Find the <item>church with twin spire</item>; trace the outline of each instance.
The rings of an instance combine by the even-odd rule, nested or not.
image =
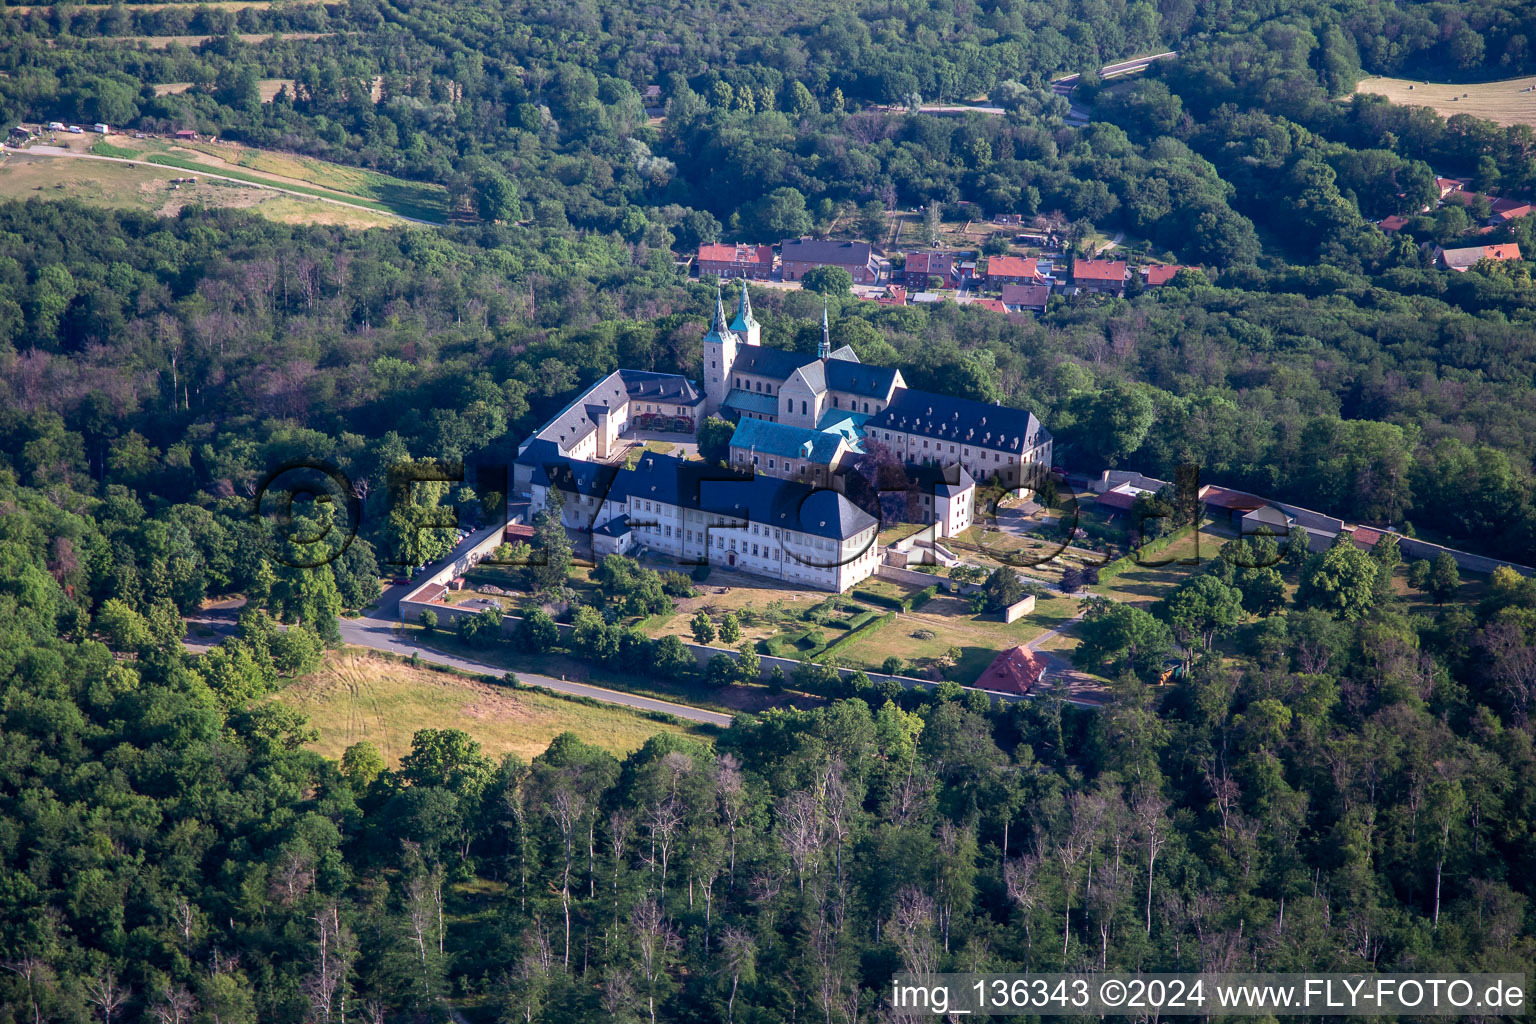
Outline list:
[[[743,280],[736,316],[728,322],[722,296],[717,291],[717,301],[710,328],[703,340],[703,376],[706,414],[779,422],[809,429],[826,429],[828,425],[852,418],[857,426],[887,407],[896,393],[905,387],[900,370],[864,365],[848,345],[832,350],[827,314],[824,307],[821,338],[815,358],[761,345],[761,326],[753,316],[747,286]]]

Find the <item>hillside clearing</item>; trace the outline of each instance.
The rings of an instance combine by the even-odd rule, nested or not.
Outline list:
[[[220,37],[203,33],[201,35],[132,36],[98,37],[79,40],[83,44],[141,43],[151,49],[167,49],[174,43],[191,48]],[[333,33],[303,32],[280,32],[276,33],[230,33],[246,44],[259,44],[275,38],[283,40],[310,40],[322,38]]]
[[[591,706],[554,696],[500,686],[354,652],[332,652],[317,672],[292,682],[275,699],[305,714],[321,736],[309,746],[326,757],[338,757],[351,743],[371,741],[393,767],[409,749],[414,733],[425,728],[460,728],[479,741],[488,755],[497,758],[512,752],[527,760],[543,752],[554,737],[569,730],[585,741],[621,756],[639,748],[652,736],[662,732],[690,734],[688,727],[655,721],[618,708]]]
[[[1357,92],[1384,96],[1396,104],[1428,107],[1447,117],[1457,114],[1466,114],[1496,122],[1503,125],[1536,124],[1536,75],[1494,82],[1470,84],[1429,83],[1405,79],[1378,77],[1363,79],[1356,87]]]
[[[192,187],[172,188],[171,179],[183,176],[178,170],[104,161],[29,156],[24,153],[8,153],[0,164],[0,199],[74,200],[92,205],[143,211],[163,216],[175,216],[185,207],[197,207],[245,209],[281,223],[332,224],[358,229],[398,226],[401,221],[389,214],[280,193],[232,182],[209,180]]]

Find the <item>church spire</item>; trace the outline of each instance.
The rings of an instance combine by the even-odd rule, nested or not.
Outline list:
[[[728,324],[723,304],[723,296],[719,284],[717,283],[716,307],[713,314],[709,332],[705,337],[706,342],[711,339],[722,340],[734,337]]]
[[[741,293],[736,315],[730,326],[732,330],[749,338],[755,333],[753,329],[759,326],[753,315],[746,281],[744,277],[741,282]]]
[[[821,338],[818,349],[818,358],[824,360],[828,358],[831,350],[830,345],[830,337],[827,308],[824,303]]]

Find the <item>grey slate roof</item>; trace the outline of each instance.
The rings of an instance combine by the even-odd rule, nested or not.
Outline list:
[[[783,260],[793,260],[847,266],[868,264],[872,250],[870,243],[851,241],[821,240],[808,238],[782,239],[781,252]]]
[[[704,397],[692,382],[678,375],[624,369],[619,371],[629,397],[672,402],[678,404],[697,404],[703,401]]]
[[[600,526],[593,528],[592,533],[599,536],[617,537],[630,532],[627,515],[618,515]]]
[[[897,393],[886,408],[867,422],[865,430],[896,430],[945,441],[1017,453],[1050,439],[1050,434],[1031,412],[911,389],[905,389]]]
[[[765,525],[836,539],[846,539],[876,524],[876,520],[836,492],[769,477],[750,477],[667,455],[649,453],[640,459],[633,470],[619,472],[609,497],[649,500],[716,513]]]
[[[756,413],[760,415],[774,415],[777,411],[777,398],[765,393],[751,392],[741,389],[732,389],[722,404],[724,408]]]
[[[732,367],[733,371],[771,377],[780,381],[787,379],[796,369],[814,359],[806,355],[760,345],[745,345],[738,348],[736,359]]]
[[[883,399],[889,395],[894,384],[898,371],[892,368],[882,367],[834,358],[824,363],[827,389]]]

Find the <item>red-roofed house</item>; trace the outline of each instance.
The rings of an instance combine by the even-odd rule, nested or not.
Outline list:
[[[980,298],[972,301],[969,305],[975,306],[998,313],[1008,313],[1006,305],[1001,300],[992,298]]]
[[[1179,270],[1186,269],[1181,265],[1155,265],[1144,268],[1145,284],[1149,287],[1155,287],[1170,283]]]
[[[956,253],[927,251],[907,253],[903,276],[903,280],[908,286],[926,290],[930,277],[939,277],[947,283],[954,272]]]
[[[1409,222],[1408,218],[1398,215],[1391,215],[1378,222],[1379,228],[1385,233],[1395,233],[1403,229]]]
[[[1025,695],[1044,678],[1050,659],[1045,655],[1021,645],[998,655],[976,681],[975,687],[998,692]]]
[[[713,275],[721,277],[743,277],[760,280],[770,279],[773,271],[773,249],[771,245],[704,244],[700,246],[697,259],[700,276]]]
[[[1466,183],[1461,179],[1437,177],[1435,180],[1441,199],[1445,198],[1453,193],[1462,191]]]
[[[891,284],[886,287],[885,292],[877,297],[875,301],[879,304],[897,306],[906,306],[908,302],[907,288],[901,285]]]
[[[1491,213],[1489,224],[1494,225],[1505,223],[1512,220],[1531,215],[1533,208],[1531,204],[1525,201],[1500,198],[1492,202],[1490,207]]]
[[[1047,306],[1052,288],[1043,284],[1031,284],[1023,285],[1009,284],[1002,287],[1002,303],[1011,310],[1023,310],[1043,312]]]
[[[1007,285],[1027,285],[1043,283],[1043,277],[1039,272],[1036,259],[1003,255],[989,257],[986,281],[990,287],[1001,287]]]
[[[1464,272],[1483,259],[1499,261],[1522,259],[1517,243],[1502,243],[1492,245],[1467,247],[1452,249],[1436,248],[1435,259],[1443,268],[1459,272]]]
[[[1078,259],[1073,262],[1071,274],[1072,285],[1078,290],[1120,296],[1124,295],[1127,278],[1127,264],[1123,261]]]

